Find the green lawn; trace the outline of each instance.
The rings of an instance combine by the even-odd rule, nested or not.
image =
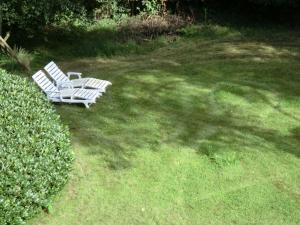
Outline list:
[[[76,159],[70,181],[61,194],[54,199],[49,214],[43,212],[29,224],[36,225],[124,225],[159,224],[163,225],[234,224],[300,224],[300,37],[299,32],[260,31],[251,37],[248,30],[240,31],[217,27],[208,31],[172,41],[145,53],[112,56],[108,58],[99,56],[80,57],[67,57],[63,60],[63,50],[58,56],[60,65],[66,70],[78,70],[87,75],[112,81],[113,86],[108,89],[107,94],[88,110],[80,106],[68,105],[58,105],[57,110],[65,124],[69,125],[72,135],[72,141]]]

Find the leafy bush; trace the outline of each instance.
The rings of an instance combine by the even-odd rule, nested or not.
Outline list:
[[[160,11],[160,2],[157,0],[142,0],[142,8],[141,10],[146,13],[149,14],[153,14],[151,15],[155,14]]]
[[[97,2],[97,4],[93,4],[94,6],[94,11],[95,17],[96,19],[107,18],[121,19],[130,15],[136,15],[141,13],[152,14],[156,14],[162,10],[163,8],[162,4],[165,4],[166,0],[92,0]],[[90,7],[85,7],[88,8],[92,8]]]
[[[35,86],[25,79],[7,73],[0,69],[0,224],[25,224],[26,219],[30,218],[42,208],[47,208],[49,203],[49,197],[58,192],[66,182],[71,165],[72,159],[72,155],[69,149],[70,145],[68,132],[61,122],[53,107],[49,104],[43,95],[39,92]]]
[[[67,13],[71,11],[77,12],[82,8],[78,2],[73,0],[63,0],[55,1],[42,0],[38,1],[24,0],[11,0],[9,1],[0,1],[0,15],[2,18],[4,32],[11,30],[20,34],[24,32],[24,30],[26,34],[32,34],[39,33],[43,29],[45,25],[50,23],[54,21],[56,15],[60,13]]]
[[[111,1],[105,0],[97,0],[98,4],[99,4],[94,10],[94,18],[98,20],[108,18],[120,19],[121,18],[125,15],[129,14],[129,10],[126,6],[128,5],[126,4],[120,4],[121,1],[119,0],[109,0]]]

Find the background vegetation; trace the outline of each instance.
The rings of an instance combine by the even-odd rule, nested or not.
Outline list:
[[[55,21],[61,22],[66,19],[72,20],[75,18],[97,19],[110,18],[118,19],[139,14],[155,14],[160,13],[161,15],[169,13],[184,15],[193,19],[205,19],[207,11],[203,9],[209,9],[221,11],[231,11],[231,13],[239,10],[250,11],[249,16],[252,14],[261,16],[272,15],[271,20],[277,20],[280,16],[281,20],[299,18],[298,12],[299,4],[299,0],[254,0],[240,1],[234,0],[230,2],[226,1],[204,0],[200,1],[196,0],[109,0],[91,0],[87,1],[79,0],[71,0],[53,1],[43,0],[39,1],[21,0],[14,0],[10,1],[1,1],[0,6],[0,24],[2,24],[2,33],[13,30],[15,34],[21,35],[22,32],[33,35],[33,34],[40,35],[41,30]]]

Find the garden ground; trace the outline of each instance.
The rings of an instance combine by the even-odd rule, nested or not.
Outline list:
[[[48,213],[42,213],[29,223],[33,225],[120,224],[187,224],[300,224],[300,60],[300,32],[244,30],[213,26],[209,30],[189,33],[190,37],[173,37],[158,47],[143,53],[105,57],[82,54],[78,57],[64,55],[79,46],[70,46],[67,52],[49,53],[66,70],[82,71],[84,75],[110,80],[113,84],[102,98],[88,110],[80,106],[68,105],[57,105],[57,110],[64,123],[68,125],[72,134],[72,143],[76,158],[70,180],[62,193],[54,199]],[[36,68],[47,60],[37,59]]]

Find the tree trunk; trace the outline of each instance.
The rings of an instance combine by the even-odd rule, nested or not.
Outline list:
[[[0,36],[2,36],[2,10],[0,7]]]

